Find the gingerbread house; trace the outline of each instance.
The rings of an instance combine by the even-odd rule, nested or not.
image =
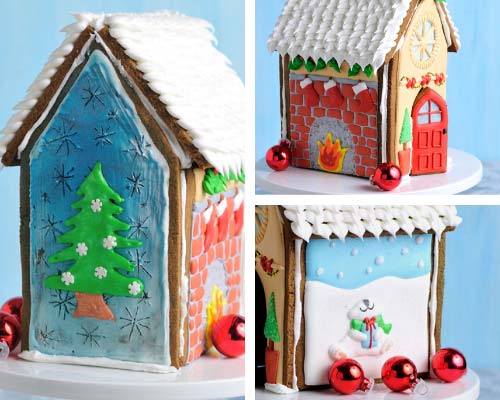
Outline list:
[[[28,360],[80,364],[158,372],[168,372],[198,358],[210,345],[208,333],[215,315],[240,311],[241,261],[243,214],[243,174],[244,125],[243,86],[224,55],[216,49],[210,23],[173,12],[165,11],[145,14],[75,14],[75,22],[64,29],[67,38],[54,52],[3,131],[0,147],[3,165],[21,167],[21,251],[23,275],[23,336],[21,357]]]
[[[318,1],[300,0],[288,0],[268,42],[269,50],[280,53],[280,66],[282,137],[291,140],[293,166],[361,177],[370,177],[381,163],[388,162],[399,165],[404,175],[417,175],[447,172],[448,125],[448,113],[446,101],[447,70],[448,52],[457,52],[460,46],[458,32],[452,21],[445,0],[389,0],[385,1],[341,0]]]
[[[328,372],[334,361],[346,357],[355,359],[362,365],[366,375],[373,378],[379,378],[384,361],[395,355],[405,355],[414,361],[419,372],[424,376],[428,376],[430,359],[440,347],[441,318],[443,301],[446,233],[455,229],[462,220],[453,206],[257,206],[255,210],[256,228],[256,342],[257,382],[265,383],[267,389],[281,394],[328,384]]]

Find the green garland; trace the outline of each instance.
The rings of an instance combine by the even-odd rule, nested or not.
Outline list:
[[[339,74],[341,71],[340,66],[335,58],[331,58],[327,63],[320,57],[316,63],[311,57],[306,60],[300,56],[296,56],[289,64],[289,69],[293,71],[299,70],[302,67],[306,67],[305,68],[308,73],[312,73],[314,71],[319,71],[323,70],[328,66],[335,70]],[[351,77],[357,76],[359,73],[363,72],[368,78],[372,77],[374,73],[374,69],[371,65],[367,65],[364,69],[358,64],[354,64],[354,65],[348,72],[348,76]]]
[[[205,172],[204,181],[203,179],[202,187],[205,192],[210,195],[214,195],[226,191],[227,187],[229,181],[237,181],[245,184],[245,175],[243,170],[241,170],[237,177],[233,172],[230,172],[228,178],[222,174],[217,172],[213,169],[207,169]]]

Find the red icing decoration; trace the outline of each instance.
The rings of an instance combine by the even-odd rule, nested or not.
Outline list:
[[[342,359],[335,362],[331,368],[328,376],[330,385],[333,389],[342,394],[348,395],[360,390],[364,392],[371,390],[374,382],[364,376],[364,372],[360,364],[356,361],[352,359]]]
[[[467,365],[466,360],[463,354],[457,350],[452,348],[444,348],[437,352],[432,359],[432,367],[433,371],[438,378],[446,382],[455,382],[467,373]]]
[[[211,212],[210,220],[206,223],[205,227],[204,248],[205,251],[208,251],[211,246],[216,243],[217,237],[218,237],[217,232],[217,219],[215,206],[211,205],[212,209],[212,214]]]
[[[414,389],[418,382],[417,370],[413,362],[408,358],[401,356],[396,356],[387,360],[383,365],[381,375],[383,381],[386,386],[393,391],[400,392],[411,389]]]
[[[376,326],[376,317],[368,318],[367,316],[364,320],[366,327],[369,331],[370,337],[369,348],[371,349],[373,346],[373,330]]]
[[[325,107],[334,108],[338,107],[342,105],[344,101],[344,97],[341,93],[339,86],[334,80],[331,80],[325,84],[326,92],[326,96],[323,100],[323,104]]]
[[[234,200],[231,198],[226,200],[227,204],[226,208],[223,213],[223,214],[218,217],[218,242],[223,241],[228,235],[229,225],[230,219],[233,214]],[[221,199],[222,202],[222,196]]]
[[[370,178],[370,182],[374,185],[385,191],[391,191],[397,188],[401,184],[402,178],[402,174],[401,169],[397,166],[393,164],[387,163],[382,163],[376,170],[374,175]]]
[[[244,202],[242,202],[239,208],[234,212],[235,226],[235,236],[239,235],[242,229],[244,220]]]
[[[276,171],[282,171],[288,168],[291,162],[292,154],[290,144],[287,140],[282,140],[279,144],[272,147],[267,151],[266,156],[266,161],[269,167]]]
[[[416,175],[446,172],[447,168],[448,131],[448,114],[446,101],[436,92],[430,89],[424,89],[424,94],[414,106],[412,111],[413,127],[412,133],[413,137],[412,146],[412,175]],[[432,107],[432,102],[438,106],[438,110]]]
[[[16,348],[20,341],[21,337],[21,328],[19,323],[15,316],[2,311],[0,313],[0,341],[5,342],[9,348],[10,351],[12,351]]]
[[[23,301],[22,297],[15,297],[10,299],[2,305],[0,311],[5,312],[14,316],[15,316],[19,323],[21,323],[22,315],[22,305]]]
[[[357,100],[352,101],[357,105],[352,109],[358,112],[368,113],[372,113],[376,110],[376,106],[373,99],[370,94],[369,88],[365,84],[359,84],[355,86],[354,85],[353,90],[357,87],[361,90],[356,94]],[[360,87],[360,85],[365,85],[363,86]]]
[[[304,94],[305,101],[305,105],[308,107],[314,107],[318,105],[319,105],[319,96],[317,92],[314,87],[313,81],[309,78],[305,78],[304,80],[300,82],[299,86],[301,87],[302,91]]]
[[[260,262],[261,266],[266,273],[270,275],[274,274],[273,273],[272,265],[274,261],[273,259],[269,259],[265,256],[262,256],[260,260]]]
[[[218,320],[214,325],[212,329],[212,341],[216,349],[225,356],[231,358],[238,357],[244,354],[245,350],[245,318],[235,314],[229,314]]]

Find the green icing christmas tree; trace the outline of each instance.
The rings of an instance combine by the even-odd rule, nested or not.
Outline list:
[[[266,338],[274,342],[280,342],[279,330],[277,321],[275,305],[275,298],[274,291],[271,295],[269,302],[269,307],[267,316],[264,328],[264,334]]]
[[[408,142],[412,141],[412,123],[410,115],[408,108],[406,108],[405,111],[403,123],[399,143],[404,145],[403,147],[406,151],[407,145]]]
[[[143,244],[139,241],[126,238],[116,233],[129,230],[130,226],[114,216],[122,213],[123,209],[116,204],[121,203],[125,200],[110,187],[103,176],[101,163],[98,162],[76,192],[82,198],[72,205],[72,209],[80,209],[79,213],[65,221],[66,226],[73,226],[73,229],[58,237],[56,242],[70,245],[48,258],[49,263],[74,262],[71,267],[60,275],[49,276],[45,281],[45,287],[49,288],[75,292],[77,304],[74,317],[88,317],[106,320],[115,320],[114,315],[103,299],[104,294],[139,298],[144,292],[144,283],[139,278],[123,276],[118,270],[133,272],[136,268],[129,260],[115,250],[138,247]]]

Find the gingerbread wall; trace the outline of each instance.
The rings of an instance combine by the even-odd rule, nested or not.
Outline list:
[[[236,191],[232,190],[223,194],[214,196],[207,200],[195,203],[193,218],[190,272],[190,288],[188,324],[189,332],[189,346],[188,363],[201,356],[205,350],[205,337],[206,327],[204,320],[206,313],[206,297],[210,295],[213,287],[208,287],[223,275],[223,282],[218,283],[218,288],[223,290],[227,303],[225,310],[226,314],[239,312],[240,308],[242,253],[242,232],[244,203],[234,197]],[[209,274],[216,274],[216,278],[211,278]]]
[[[313,75],[308,76],[313,82],[315,91],[319,94],[320,100],[318,106],[308,107],[305,101],[305,91],[301,88],[300,83],[307,76],[298,74],[291,74],[289,83],[290,97],[290,128],[289,137],[291,141],[293,155],[292,164],[297,167],[321,169],[318,164],[318,150],[317,139],[324,143],[330,131],[334,142],[338,136],[341,140],[341,146],[349,149],[346,154],[342,174],[368,177],[373,174],[378,164],[378,141],[377,120],[378,98],[378,84],[374,82],[366,82],[370,95],[375,105],[370,112],[360,112],[359,101],[353,90],[358,81],[347,79],[335,79],[344,99],[342,104],[337,107],[331,107],[325,106],[326,92],[323,85],[328,81],[328,77]]]

